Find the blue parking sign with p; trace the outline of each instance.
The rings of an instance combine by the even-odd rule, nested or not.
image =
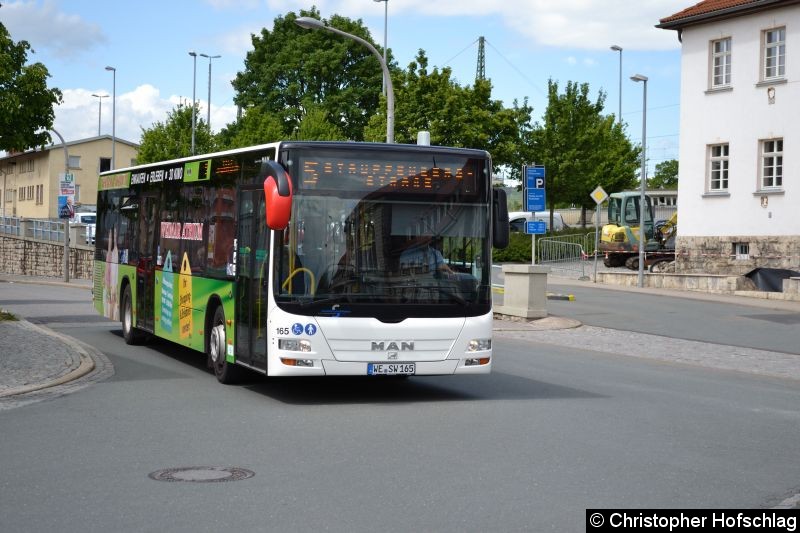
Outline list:
[[[530,188],[541,189],[545,188],[545,166],[530,166],[526,168],[526,188]]]

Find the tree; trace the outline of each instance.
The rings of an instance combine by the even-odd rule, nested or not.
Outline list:
[[[631,187],[636,183],[636,171],[640,149],[632,146],[624,133],[624,128],[614,121],[614,116],[602,116],[605,95],[601,90],[595,102],[590,101],[588,84],[567,83],[563,94],[559,94],[558,83],[550,80],[548,84],[548,106],[545,112],[543,125],[538,126],[534,134],[535,139],[530,161],[545,165],[547,178],[547,197],[551,213],[557,203],[579,205],[584,209],[595,205],[589,194],[598,185],[611,192]]]
[[[28,148],[45,145],[50,139],[49,131],[52,127],[55,116],[54,105],[62,103],[62,92],[56,88],[48,89],[46,79],[50,76],[46,67],[41,62],[26,65],[28,52],[31,48],[28,42],[23,40],[15,43],[4,25],[0,22],[0,150],[13,151],[22,151]]]
[[[190,156],[191,152],[192,120],[192,107],[180,103],[168,113],[167,119],[163,122],[157,122],[149,129],[142,128],[142,135],[138,155],[138,162],[142,164]],[[215,139],[210,133],[208,126],[200,117],[199,108],[195,103],[196,120],[195,137],[195,153],[200,154],[214,151],[216,147]]]
[[[241,118],[222,129],[216,138],[220,149],[231,149],[278,141],[286,138],[286,134],[283,130],[283,125],[278,117],[266,111],[262,106],[248,108]]]
[[[678,172],[679,164],[677,160],[673,159],[658,163],[655,167],[655,175],[649,179],[647,185],[649,189],[662,189],[673,190],[677,188],[678,184]]]
[[[452,71],[448,68],[428,70],[428,60],[424,51],[420,49],[415,60],[411,62],[406,70],[392,76],[396,99],[395,118],[395,141],[399,143],[415,143],[418,131],[430,131],[431,144],[484,149],[490,151],[495,166],[519,165],[521,141],[532,131],[530,124],[532,109],[525,102],[521,108],[515,101],[513,108],[504,108],[501,101],[491,99],[491,83],[487,80],[477,81],[473,87],[461,86],[451,78]],[[365,132],[365,140],[384,141],[386,133],[386,115],[382,112],[373,116]]]
[[[365,126],[379,105],[382,82],[382,72],[378,60],[361,44],[326,31],[311,31],[301,28],[294,23],[299,16],[290,11],[286,16],[280,16],[275,19],[272,31],[262,29],[260,36],[252,35],[253,50],[247,53],[244,70],[238,73],[232,83],[237,93],[234,100],[240,107],[258,105],[281,119],[284,131],[294,136],[305,114],[316,106],[326,112],[326,119],[341,130],[344,139],[362,140]],[[354,21],[334,14],[326,24],[374,43],[367,29],[360,20]],[[313,8],[309,11],[301,10],[299,15],[320,18],[320,12]]]

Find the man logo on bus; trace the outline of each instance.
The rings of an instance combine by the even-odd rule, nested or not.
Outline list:
[[[414,351],[414,342],[408,341],[402,341],[398,344],[397,342],[393,341],[389,341],[388,343],[381,341],[380,342],[372,341],[371,346],[372,351]]]

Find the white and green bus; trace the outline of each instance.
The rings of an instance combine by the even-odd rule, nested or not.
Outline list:
[[[204,353],[220,382],[233,382],[244,368],[272,376],[486,374],[492,367],[491,249],[508,241],[508,218],[503,191],[491,188],[491,156],[482,150],[393,144],[289,141],[245,148],[103,172],[98,183],[94,300],[97,311],[122,323],[123,339],[132,345],[150,334]],[[421,259],[423,248],[436,259]]]

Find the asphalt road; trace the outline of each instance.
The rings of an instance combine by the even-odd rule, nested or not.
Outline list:
[[[75,393],[0,413],[3,453],[0,457],[0,513],[3,531],[284,531],[307,530],[352,531],[576,531],[585,528],[584,508],[771,507],[800,492],[800,464],[796,461],[800,429],[800,382],[617,355],[538,340],[500,336],[495,338],[495,370],[490,376],[413,378],[403,381],[358,379],[254,380],[242,386],[222,386],[205,370],[202,356],[163,342],[133,348],[124,344],[118,324],[102,322],[74,289],[0,286],[0,304],[101,350],[114,363],[115,376]],[[251,479],[218,483],[162,482],[147,476],[159,469],[192,466],[240,467],[256,473]],[[687,301],[670,303],[682,314],[704,314]],[[616,306],[631,306],[627,293],[610,293]],[[717,326],[712,320],[703,331]]]

